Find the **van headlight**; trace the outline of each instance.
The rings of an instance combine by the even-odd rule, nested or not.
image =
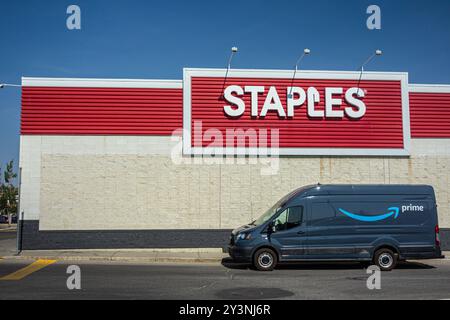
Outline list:
[[[249,233],[241,233],[238,235],[238,239],[241,240],[250,240],[251,238],[251,234]]]

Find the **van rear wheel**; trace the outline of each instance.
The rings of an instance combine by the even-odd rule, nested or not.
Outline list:
[[[255,268],[260,271],[272,271],[275,267],[277,264],[277,257],[276,253],[272,250],[268,248],[262,248],[257,251],[254,255],[253,263]]]
[[[395,268],[395,267],[397,263],[397,256],[392,250],[385,248],[384,248],[377,250],[375,253],[373,263],[379,267],[381,271],[390,271]]]

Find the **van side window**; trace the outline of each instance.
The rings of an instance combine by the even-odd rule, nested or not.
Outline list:
[[[328,203],[313,203],[311,207],[311,214],[310,225],[321,225],[328,222],[336,217],[336,213],[333,207]]]
[[[283,231],[291,229],[296,227],[301,226],[303,219],[303,207],[301,206],[296,206],[294,207],[290,207],[285,210],[275,219],[274,224],[275,231]]]

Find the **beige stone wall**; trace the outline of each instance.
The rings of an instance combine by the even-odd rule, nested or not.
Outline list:
[[[435,187],[438,201],[441,227],[450,227],[450,156],[438,148],[434,152],[428,151],[424,155],[418,151],[430,146],[425,143],[410,159],[402,158],[341,158],[313,157],[281,158],[279,173],[270,177],[261,175],[261,164],[217,165],[174,164],[167,154],[117,154],[103,153],[81,154],[42,153],[40,168],[40,230],[117,229],[163,229],[232,228],[248,222],[257,217],[282,196],[300,186],[318,183],[331,183],[430,184]]]

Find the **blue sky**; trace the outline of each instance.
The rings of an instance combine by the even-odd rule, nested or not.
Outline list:
[[[303,63],[302,68],[322,70],[355,70],[375,48],[382,48],[385,55],[369,64],[368,70],[409,72],[410,83],[450,83],[450,0],[367,1],[363,0],[329,1],[322,0],[306,1],[263,0],[191,1],[122,1],[90,0],[12,1],[0,0],[0,82],[20,83],[21,76],[182,79],[182,67],[225,67],[231,45],[239,46],[239,52],[232,65],[236,68],[291,69],[303,47],[311,47],[312,53]],[[20,116],[20,88],[6,88],[0,90],[0,165],[11,159],[18,161]],[[368,30],[366,26],[366,9],[371,3],[381,6],[382,30]],[[66,27],[66,8],[74,3],[81,8],[82,29],[70,31]]]

